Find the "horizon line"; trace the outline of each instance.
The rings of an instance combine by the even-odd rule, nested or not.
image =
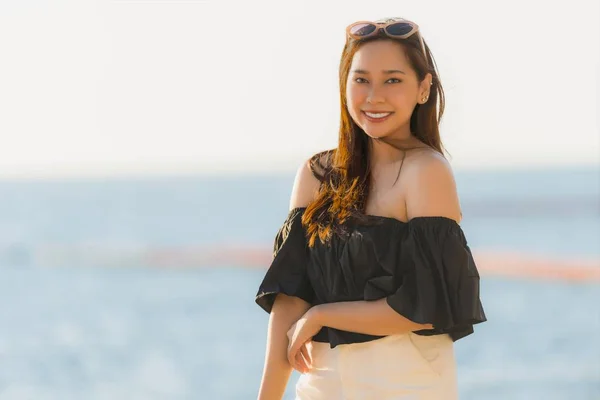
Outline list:
[[[124,171],[111,171],[107,169],[91,170],[80,172],[72,170],[67,172],[49,173],[36,173],[4,174],[0,170],[0,183],[11,182],[23,182],[42,181],[46,182],[57,181],[86,181],[109,180],[113,181],[128,180],[136,180],[178,178],[217,178],[222,177],[226,178],[235,177],[282,177],[296,174],[296,168],[275,168],[271,170],[263,169],[248,169],[242,170],[217,168],[210,170],[205,168],[201,169],[175,169]],[[594,162],[567,163],[561,164],[521,164],[517,163],[500,165],[461,165],[453,166],[454,172],[458,174],[474,172],[488,173],[503,172],[520,172],[525,170],[529,172],[552,171],[575,171],[585,169],[597,168],[600,175],[600,161]]]

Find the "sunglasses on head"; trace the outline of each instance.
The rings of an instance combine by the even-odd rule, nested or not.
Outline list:
[[[416,23],[400,18],[393,18],[382,21],[377,21],[373,22],[369,21],[359,21],[349,25],[346,29],[347,37],[358,40],[367,38],[379,34],[382,30],[388,37],[401,39],[405,39],[418,32],[419,28]],[[421,35],[419,37],[423,53],[425,56],[426,54],[424,43]]]

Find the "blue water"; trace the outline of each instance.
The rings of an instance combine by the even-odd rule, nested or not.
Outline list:
[[[222,269],[172,270],[61,268],[56,270],[33,268],[6,268],[0,283],[0,299],[3,305],[0,315],[0,399],[251,399],[256,397],[263,361],[267,315],[252,302],[262,272],[231,267]],[[461,399],[599,399],[600,390],[600,334],[597,306],[600,298],[600,285],[528,282],[491,279],[483,281],[482,292],[489,321],[476,327],[475,334],[456,343]],[[298,374],[294,371],[286,399],[290,399]]]
[[[291,177],[183,178],[118,181],[0,182],[0,400],[93,399],[255,399],[262,370],[267,316],[252,300],[264,272],[239,267],[192,269],[164,269],[137,267],[96,267],[71,262],[76,258],[51,259],[43,250],[50,245],[78,248],[89,244],[119,254],[119,249],[135,247],[206,245],[231,242],[271,246],[274,232],[286,214]],[[482,298],[489,321],[476,327],[475,334],[456,343],[461,399],[600,399],[600,285],[594,284],[483,278]],[[568,171],[533,171],[465,173],[456,174],[465,217],[463,227],[473,248],[515,249],[558,257],[598,257],[600,253],[600,174],[594,168]],[[293,373],[286,399],[291,399],[297,373]]]
[[[35,256],[35,249],[45,245],[95,245],[115,248],[232,243],[272,244],[273,233],[287,213],[293,175],[270,177],[237,177],[215,178],[182,177],[139,180],[31,182],[0,182],[0,259],[18,254],[20,263]],[[462,225],[469,234],[470,244],[478,248],[523,250],[548,255],[600,256],[600,170],[596,168],[581,169],[501,172],[457,172],[457,181],[464,217]]]

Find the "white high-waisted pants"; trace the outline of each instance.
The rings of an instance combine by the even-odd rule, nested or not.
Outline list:
[[[313,367],[308,373],[301,375],[296,386],[296,400],[458,400],[453,340],[448,335],[422,336],[410,333],[387,336],[370,342],[339,345],[332,350],[328,343],[311,342],[312,348]]]

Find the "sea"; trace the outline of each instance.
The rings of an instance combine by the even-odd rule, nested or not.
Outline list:
[[[165,176],[129,178],[0,181],[0,400],[121,400],[256,399],[263,366],[268,316],[253,300],[268,264],[246,263],[242,257],[228,263],[196,262],[185,255],[190,251],[244,248],[271,250],[275,233],[287,214],[293,174],[283,173],[275,175],[199,176]],[[481,274],[481,297],[489,321],[476,326],[474,334],[455,343],[460,400],[520,400],[600,400],[600,282]],[[547,259],[584,260],[600,267],[600,166],[560,168],[455,171],[464,219],[461,224],[472,249],[496,254],[517,253]],[[293,372],[284,399],[294,399],[294,385],[300,374]],[[162,254],[161,263],[156,263],[156,254]]]

